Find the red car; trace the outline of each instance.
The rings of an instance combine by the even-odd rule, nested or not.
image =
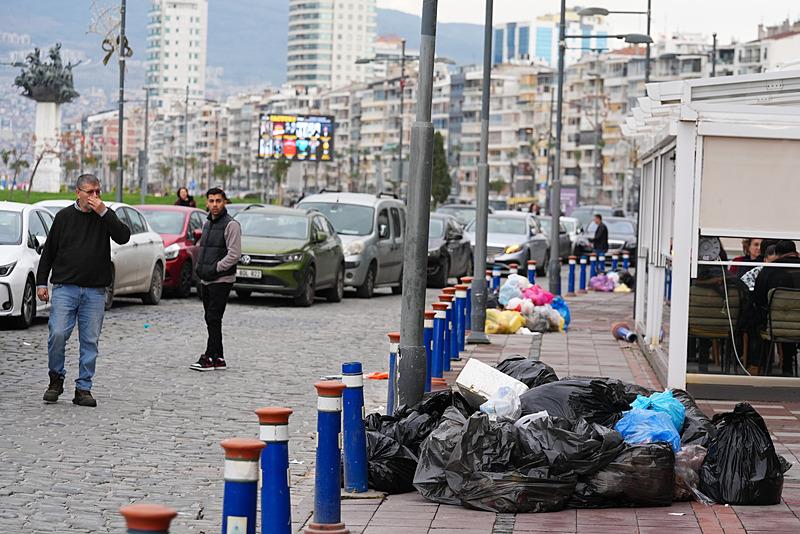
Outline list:
[[[197,245],[207,214],[201,209],[170,205],[140,205],[136,208],[143,214],[154,231],[160,234],[164,244],[164,252],[166,263],[164,284],[163,288],[181,297],[188,297],[195,279],[194,268],[198,252]]]

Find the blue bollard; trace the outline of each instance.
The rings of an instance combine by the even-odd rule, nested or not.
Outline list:
[[[458,359],[457,341],[455,338],[455,332],[453,328],[453,322],[454,314],[453,303],[454,297],[451,295],[443,294],[439,296],[439,301],[447,304],[445,330],[445,357],[443,361],[443,371],[448,373],[451,369],[451,360]]]
[[[501,279],[501,275],[502,273],[500,265],[494,265],[492,271],[492,291],[496,293],[499,292]]]
[[[424,313],[424,330],[423,328],[424,343],[426,350],[426,368],[424,392],[431,392],[431,385],[433,358],[434,321],[436,311],[426,310]]]
[[[288,447],[289,436],[288,423],[289,417],[293,412],[290,408],[274,407],[265,407],[256,410],[260,426],[259,438],[266,445],[261,453],[261,478],[262,482],[261,495],[261,533],[267,532],[279,534],[291,534],[291,512]]]
[[[594,277],[598,274],[597,269],[597,258],[596,254],[592,253],[589,257],[590,271],[590,279]]]
[[[630,258],[629,253],[625,252],[624,252],[622,256],[622,266],[625,271],[629,270],[630,264]]]
[[[318,394],[317,448],[316,453],[314,510],[313,520],[305,530],[306,534],[330,533],[345,534],[349,533],[341,519],[340,470],[341,409],[342,393],[346,386],[342,382],[334,381],[322,381],[315,384]]]
[[[225,451],[224,478],[225,482],[223,502],[222,534],[234,532],[244,534],[256,534],[256,515],[258,491],[259,469],[259,457],[264,446],[263,442],[257,439],[247,438],[232,438],[223,440],[221,444]]]
[[[446,326],[446,316],[447,304],[442,302],[435,302],[431,305],[435,311],[433,341],[432,368],[432,383],[442,379],[444,368],[444,362],[446,358],[445,330]]]
[[[606,261],[605,256],[604,254],[600,254],[598,258],[598,266],[597,268],[599,273],[605,273],[606,271]]]
[[[456,305],[455,314],[456,312],[456,326],[458,347],[459,353],[464,351],[466,346],[466,313],[465,315],[469,285],[465,284],[458,284],[456,287],[455,301]]]
[[[568,265],[568,287],[567,296],[575,296],[575,280],[576,260],[576,256],[569,256]]]
[[[161,505],[145,503],[138,503],[124,506],[119,509],[120,514],[125,518],[127,530],[129,534],[168,534],[170,525],[172,519],[177,516],[177,511],[171,508]]]
[[[616,272],[618,268],[619,258],[618,254],[612,254],[612,259],[611,270],[615,272]]]
[[[536,284],[536,266],[537,264],[535,260],[529,260],[527,263],[527,275],[528,281],[532,284]]]
[[[465,333],[471,331],[471,288],[473,277],[471,276],[465,276],[460,279],[463,284],[467,285],[467,294],[465,306]]]
[[[366,444],[366,437],[363,417],[364,411],[363,377],[362,364],[358,362],[349,362],[342,365],[342,381],[347,388],[342,392],[343,402],[344,472],[344,491],[354,493],[362,493],[368,491]]]
[[[387,404],[386,415],[393,415],[395,408],[395,395],[397,375],[397,355],[399,347],[400,337],[400,332],[392,332],[388,334],[389,340],[389,366],[388,379]]]
[[[580,276],[578,293],[586,293],[586,289],[587,279],[586,275],[587,261],[587,257],[582,255],[579,261],[580,265]]]
[[[509,264],[509,276],[518,274],[518,266],[516,263],[513,263]]]

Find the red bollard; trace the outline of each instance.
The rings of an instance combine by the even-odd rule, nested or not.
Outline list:
[[[170,524],[173,518],[177,516],[177,512],[173,509],[162,505],[143,503],[138,503],[121,507],[119,511],[121,515],[125,518],[129,533],[138,533],[167,534],[169,530]]]

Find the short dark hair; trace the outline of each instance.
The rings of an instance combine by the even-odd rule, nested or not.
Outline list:
[[[599,213],[595,213],[594,216],[595,217],[600,219],[601,222],[603,218],[601,214]]]
[[[227,198],[226,194],[223,189],[222,189],[218,187],[212,187],[207,191],[205,196],[207,198],[212,195],[222,195],[223,199],[227,200]]]
[[[84,173],[79,176],[76,182],[75,188],[80,189],[82,185],[91,184],[100,184],[100,180],[94,175],[90,173]]]
[[[765,258],[769,256],[772,256],[777,254],[776,250],[776,246],[775,244],[771,244],[769,245],[768,245],[763,254],[764,259]]]
[[[775,246],[777,255],[781,255],[792,253],[797,253],[796,245],[793,241],[787,240],[780,240]]]

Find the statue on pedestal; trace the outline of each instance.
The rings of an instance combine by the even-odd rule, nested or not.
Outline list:
[[[47,52],[51,62],[42,62],[40,48],[36,49],[26,57],[27,66],[15,79],[14,85],[23,89],[22,95],[38,102],[46,102],[58,104],[69,103],[80,95],[74,90],[72,69],[80,63],[63,65],[60,53],[61,44],[57,43]]]

